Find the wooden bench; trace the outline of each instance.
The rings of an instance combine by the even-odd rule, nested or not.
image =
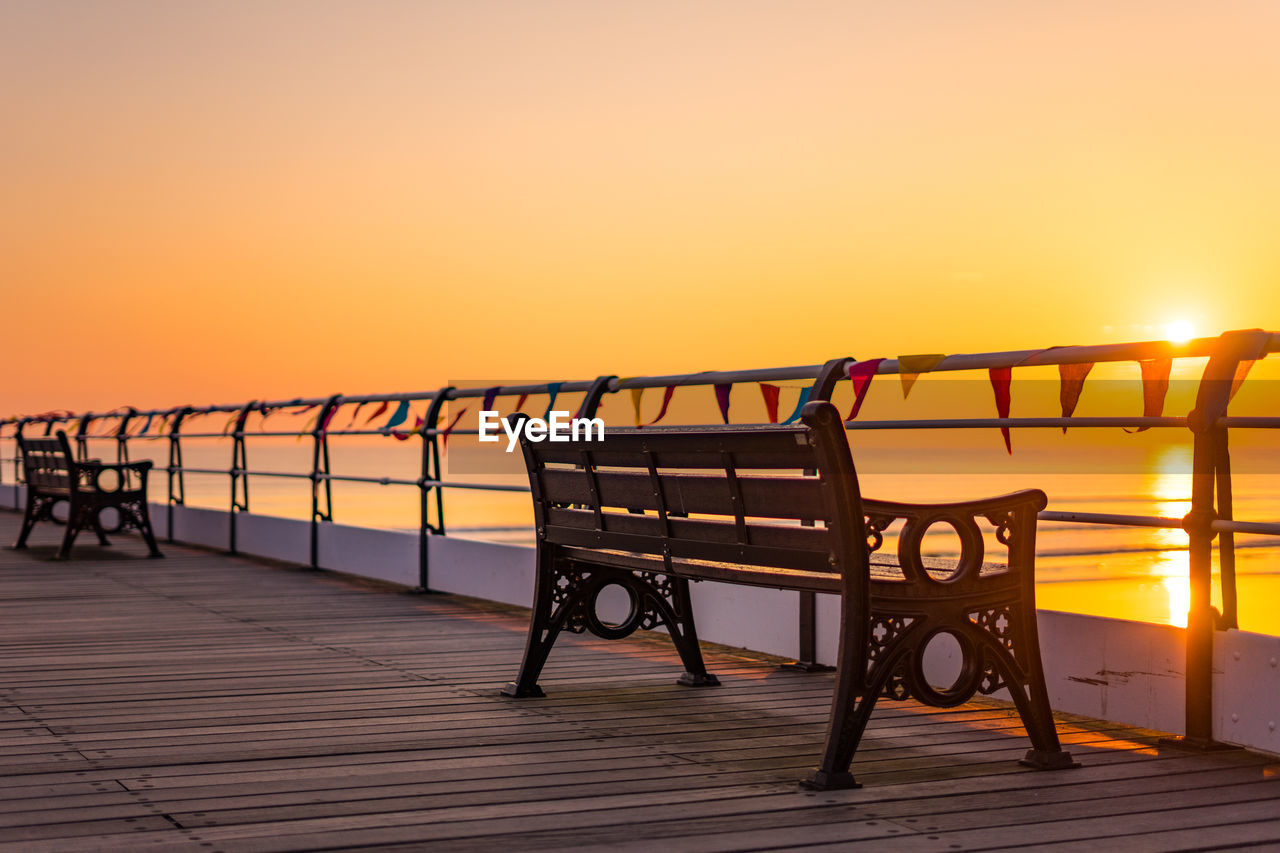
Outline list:
[[[797,425],[740,427],[610,429],[602,441],[522,442],[534,503],[538,547],[536,591],[527,644],[519,675],[501,691],[511,697],[543,696],[537,679],[559,633],[566,630],[615,640],[640,629],[666,628],[686,668],[678,683],[689,686],[717,686],[719,679],[706,671],[697,638],[688,582],[707,580],[840,595],[841,605],[837,675],[825,750],[820,765],[801,784],[814,789],[858,787],[849,768],[872,709],[881,694],[949,708],[981,693],[1008,688],[1033,745],[1021,762],[1043,770],[1078,766],[1060,746],[1045,688],[1037,637],[1033,585],[1036,514],[1045,504],[1044,493],[1032,490],[976,502],[925,506],[862,499],[840,416],[831,403],[811,402]],[[948,687],[931,686],[921,667],[924,648],[942,633],[951,635],[963,658],[958,679]],[[963,545],[959,563],[928,560],[920,554],[924,532],[938,522],[954,526]],[[607,587],[621,587],[630,598],[629,614],[612,622],[598,614],[598,598]],[[987,564],[979,521],[985,521],[1009,559]],[[891,527],[901,521],[896,559],[879,551]]]
[[[64,431],[58,431],[56,436],[31,438],[19,435],[18,441],[23,461],[27,491],[26,513],[14,549],[24,548],[31,530],[38,521],[56,521],[52,508],[60,502],[67,502],[68,508],[65,534],[54,559],[66,559],[78,533],[85,528],[94,529],[101,545],[109,545],[106,535],[128,527],[138,530],[147,544],[152,559],[164,556],[157,547],[150,521],[147,500],[147,478],[152,465],[150,461],[116,464],[103,463],[96,460],[76,461]],[[109,529],[102,523],[101,512],[109,508],[118,511],[118,522]]]

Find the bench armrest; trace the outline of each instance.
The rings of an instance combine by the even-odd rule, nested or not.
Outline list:
[[[155,464],[149,460],[125,463],[107,463],[97,460],[88,460],[76,464],[80,477],[81,485],[107,492],[145,490],[148,473]],[[119,477],[114,487],[103,487],[101,475],[106,472],[113,472]]]
[[[154,467],[154,463],[149,460],[125,463],[107,463],[94,459],[77,463],[78,467],[84,470],[105,470],[109,469],[123,472],[128,469],[141,473]]]
[[[1043,491],[1036,489],[1028,489],[994,497],[969,501],[938,503],[912,503],[881,500],[863,497],[862,501],[865,514],[878,513],[891,514],[897,517],[916,517],[927,514],[967,513],[971,515],[984,515],[989,512],[1014,511],[1033,506],[1037,513],[1047,505],[1047,498]]]
[[[932,574],[935,581],[953,582],[976,581],[991,568],[985,564],[986,550],[982,527],[994,533],[994,540],[1007,551],[1006,567],[1009,573],[1026,573],[1029,583],[1034,569],[1035,537],[1038,512],[1048,504],[1043,491],[1030,489],[995,497],[971,501],[940,503],[908,503],[864,498],[862,502],[869,550],[875,552],[883,545],[884,532],[899,519],[903,520],[897,543],[898,562],[907,580],[926,583]],[[952,575],[944,580],[929,564],[935,562],[922,556],[922,546],[926,530],[938,523],[954,528],[961,543],[961,555]]]

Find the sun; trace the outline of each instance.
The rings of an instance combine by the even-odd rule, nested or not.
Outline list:
[[[1192,323],[1186,320],[1175,320],[1165,324],[1164,329],[1165,338],[1170,342],[1179,344],[1189,342],[1194,336],[1195,332]]]

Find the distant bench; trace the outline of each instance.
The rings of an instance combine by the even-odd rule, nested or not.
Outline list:
[[[19,435],[18,441],[23,461],[27,490],[26,514],[14,549],[24,548],[32,527],[39,521],[54,521],[53,507],[60,502],[68,502],[68,512],[64,537],[55,559],[66,559],[79,532],[87,528],[94,529],[101,545],[109,545],[105,534],[132,527],[140,532],[154,559],[163,556],[157,546],[150,521],[147,500],[147,477],[152,465],[150,461],[117,464],[76,460],[64,431],[58,431],[55,437],[31,438]],[[119,521],[109,530],[103,524],[100,514],[107,509],[116,509]]]
[[[801,784],[814,790],[857,787],[849,768],[876,700],[881,694],[947,708],[1006,687],[1033,743],[1021,762],[1043,770],[1079,766],[1061,749],[1047,697],[1037,638],[1033,585],[1036,514],[1045,504],[1044,493],[1032,490],[972,503],[921,505],[862,500],[841,419],[829,402],[810,402],[797,425],[741,427],[609,429],[603,441],[522,442],[533,495],[538,546],[536,591],[527,645],[518,677],[502,691],[512,697],[543,696],[537,680],[558,634],[565,630],[612,639],[661,626],[669,632],[686,670],[677,683],[693,687],[720,684],[704,667],[691,607],[689,580],[707,580],[840,595],[839,663],[826,745],[821,764]],[[923,650],[939,633],[951,634],[963,657],[959,675],[949,688],[930,686],[922,669]],[[920,555],[924,532],[939,521],[955,528],[963,545],[960,560],[949,567]],[[620,586],[630,597],[629,614],[611,623],[596,612],[602,590]],[[985,564],[981,518],[1009,555],[1005,564]],[[889,526],[902,518],[897,560],[878,552]]]

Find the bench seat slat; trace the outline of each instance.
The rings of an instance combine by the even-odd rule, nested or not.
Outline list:
[[[739,542],[735,524],[698,519],[669,518],[672,537],[664,536],[663,521],[655,516],[603,512],[605,530],[596,529],[593,511],[554,507],[547,510],[543,538],[547,543],[585,546],[660,554],[665,546],[670,547],[671,555],[725,562],[736,562],[828,572],[829,536],[826,529],[794,526],[751,524],[746,526],[748,542]]]
[[[821,482],[817,478],[744,476],[737,479],[746,517],[806,520],[825,519],[826,511],[821,490]],[[734,515],[729,479],[722,475],[690,474],[659,474],[668,512]],[[596,469],[595,476],[600,503],[605,506],[629,509],[658,510],[658,503],[650,476],[643,472]],[[593,503],[588,472],[582,469],[546,469],[541,474],[542,498],[552,503],[587,505]]]
[[[696,580],[721,581],[779,589],[798,590],[840,594],[842,581],[838,575],[827,572],[815,572],[793,569],[771,568],[730,563],[673,559],[673,568],[680,576]],[[665,569],[664,561],[659,555],[566,546],[561,551],[568,560],[578,560],[588,564],[603,564],[626,569],[663,573]]]

